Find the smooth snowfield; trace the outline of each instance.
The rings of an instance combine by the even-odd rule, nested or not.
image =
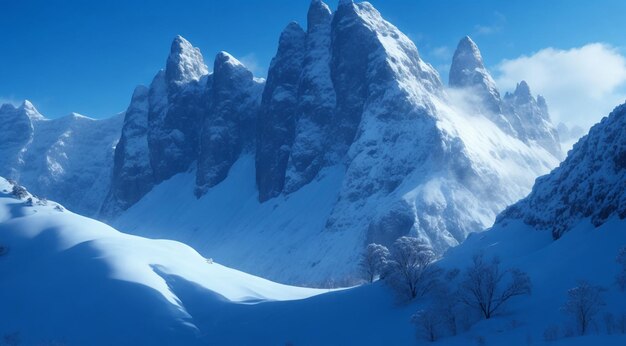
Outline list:
[[[324,224],[337,198],[344,172],[343,167],[333,167],[324,171],[321,178],[286,197],[280,196],[264,203],[259,203],[257,190],[254,181],[254,156],[244,156],[235,163],[225,181],[211,189],[199,199],[194,196],[195,178],[193,173],[182,173],[162,183],[113,223],[120,230],[142,236],[170,238],[189,244],[204,255],[234,268],[281,282],[296,284],[318,283],[323,285],[336,286],[346,282],[324,281],[330,277],[344,277],[352,273],[345,263],[357,263],[360,253],[360,248],[365,239],[362,233],[336,232],[323,232]]]
[[[218,319],[224,306],[306,298],[327,291],[286,286],[230,269],[216,263],[211,264],[190,247],[174,241],[146,239],[121,233],[102,223],[69,212],[56,210],[57,203],[49,202],[47,206],[30,205],[7,194],[12,186],[0,177],[0,243],[9,247],[9,252],[0,258],[0,331],[2,335],[19,332],[24,344],[56,341],[71,344],[192,344],[208,338],[213,319]]]
[[[69,212],[55,210],[56,203],[31,207],[7,194],[10,184],[0,178],[0,243],[9,247],[9,252],[0,257],[0,335],[18,333],[23,344],[51,343],[121,345],[192,345],[199,344],[222,345],[412,345],[425,341],[417,339],[415,327],[410,323],[411,315],[428,303],[428,297],[406,304],[400,304],[391,290],[380,282],[346,290],[332,291],[285,286],[227,268],[216,263],[210,264],[190,247],[174,241],[146,239],[121,233],[101,223]],[[612,283],[618,267],[614,260],[618,249],[626,243],[625,222],[615,219],[596,229],[586,221],[554,242],[549,232],[537,231],[518,221],[470,237],[465,243],[449,252],[440,263],[445,268],[465,268],[474,254],[482,250],[487,257],[499,255],[505,267],[514,266],[528,272],[533,282],[533,295],[514,299],[507,309],[490,320],[479,322],[456,337],[439,339],[438,345],[473,345],[483,338],[488,345],[542,345],[544,330],[553,325],[565,325],[567,318],[558,308],[564,303],[567,289],[573,287],[578,279],[585,279],[608,288],[605,297],[608,304],[605,310],[618,314],[626,311],[626,298]],[[596,335],[593,330],[590,336],[560,339],[552,345],[624,345],[625,335]],[[602,321],[598,320],[598,329],[602,334]]]

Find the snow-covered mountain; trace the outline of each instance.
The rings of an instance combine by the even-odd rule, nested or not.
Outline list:
[[[561,156],[557,133],[550,123],[544,98],[534,98],[525,82],[501,99],[475,44],[468,37],[462,40],[455,55],[450,84],[455,88],[448,91],[433,68],[421,59],[415,45],[367,2],[341,1],[334,13],[322,1],[313,0],[309,10],[306,30],[291,22],[282,33],[266,82],[254,78],[244,66],[227,53],[219,53],[209,75],[199,51],[180,36],[175,39],[164,71],[159,72],[149,88],[139,86],[128,109],[121,141],[116,150],[112,186],[100,215],[119,228],[142,235],[173,238],[185,242],[231,266],[283,282],[333,284],[351,279],[360,253],[367,242],[391,243],[399,236],[410,234],[426,240],[439,254],[464,240],[468,233],[490,227],[497,213],[529,192],[535,178],[555,166]]]
[[[231,269],[206,259],[190,247],[174,241],[147,239],[122,233],[102,223],[72,213],[54,202],[39,200],[0,177],[0,333],[6,341],[28,344],[88,344],[92,345],[177,344],[191,345],[212,344],[238,345],[317,344],[409,345],[422,335],[422,326],[411,323],[411,315],[432,307],[434,296],[431,292],[407,304],[398,304],[391,290],[381,282],[342,290],[333,291],[285,286]],[[489,319],[472,320],[463,305],[455,306],[457,332],[452,336],[440,322],[435,321],[432,327],[440,345],[494,344],[519,345],[622,345],[624,341],[623,327],[626,316],[626,300],[614,281],[620,267],[614,259],[626,242],[624,214],[624,166],[626,105],[622,105],[596,126],[574,148],[560,167],[538,181],[529,196],[500,214],[494,227],[480,234],[473,234],[461,245],[449,250],[436,265],[444,269],[461,268],[460,276],[441,283],[456,289],[474,255],[480,253],[486,258],[499,257],[502,268],[515,268],[526,273],[532,284],[532,294],[516,297]],[[562,309],[571,288],[579,284],[579,279],[601,287],[602,304],[590,324],[591,332],[579,337],[572,322]],[[178,175],[164,183],[190,183],[175,199],[194,193],[193,175]],[[239,197],[230,195],[238,189],[225,187],[219,199],[229,204]],[[536,220],[549,216],[564,230],[555,235],[552,227]],[[305,198],[299,201],[307,206],[324,204]],[[254,160],[249,156],[247,172],[254,174]],[[224,184],[219,184],[201,199],[216,193]],[[254,195],[248,203],[258,203],[258,196]],[[232,205],[217,212],[232,211]],[[238,160],[232,170],[240,171]],[[596,193],[588,196],[591,185]],[[253,183],[243,189],[256,189]]]
[[[607,117],[590,129],[589,133],[577,142],[562,163],[549,174],[538,179],[530,194],[501,213],[493,227],[485,232],[471,235],[463,244],[448,251],[438,265],[447,268],[465,268],[475,254],[482,254],[487,258],[498,257],[504,267],[513,267],[527,272],[533,284],[532,295],[518,300],[494,321],[484,321],[473,327],[470,332],[458,337],[440,341],[444,344],[454,345],[461,344],[469,338],[481,336],[486,344],[523,344],[529,339],[568,345],[619,345],[625,343],[624,328],[613,334],[613,319],[616,315],[621,324],[626,323],[626,302],[623,291],[615,281],[622,268],[616,261],[619,251],[626,246],[626,159],[626,103],[619,106]],[[601,305],[592,307],[599,310],[590,323],[590,331],[586,337],[577,338],[577,326],[563,310],[568,290],[579,285],[581,280],[587,281],[594,287],[601,287]]]
[[[599,123],[591,128],[590,133],[576,143],[564,162],[549,175],[539,178],[529,196],[506,209],[496,223],[504,223],[511,219],[519,219],[536,228],[550,231],[555,239],[560,238],[564,233],[582,220],[588,219],[596,228],[613,217],[626,218],[626,132],[626,105],[621,105]]]
[[[513,93],[507,93],[502,99],[493,79],[485,67],[478,47],[467,35],[459,43],[455,52],[449,74],[449,85],[454,88],[462,88],[474,98],[474,106],[477,110],[481,111],[504,131],[527,143],[533,142],[543,147],[556,157],[560,159],[563,155],[561,149],[559,135],[555,127],[551,123],[545,99],[540,94],[536,98],[532,96],[529,86],[524,80],[520,82]]]
[[[63,201],[65,205],[84,215],[96,215],[109,189],[113,164],[114,149],[119,138],[122,125],[123,113],[107,119],[96,120],[74,113],[58,119],[48,119],[41,115],[29,101],[25,101],[17,108],[9,104],[1,105],[0,110],[0,132],[2,139],[0,143],[0,175],[18,181],[39,196]]]
[[[138,201],[155,186],[177,174],[196,167],[197,193],[201,193],[224,179],[229,169],[242,152],[252,152],[254,147],[254,131],[256,124],[256,113],[263,82],[254,78],[244,66],[228,53],[222,52],[216,56],[213,72],[210,76],[200,51],[179,35],[173,42],[165,69],[157,73],[149,88],[142,86],[137,87],[127,110],[120,142],[116,149],[111,187],[102,207],[101,217],[109,219],[130,207]]]

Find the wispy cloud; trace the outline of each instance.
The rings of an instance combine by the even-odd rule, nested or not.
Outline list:
[[[259,77],[263,77],[265,76],[267,72],[265,67],[261,65],[257,57],[254,53],[251,53],[244,56],[239,59],[255,76]]]
[[[501,13],[497,11],[493,13],[493,21],[489,24],[478,24],[474,26],[474,36],[486,35],[490,35],[499,32],[506,23],[506,17]]]
[[[512,90],[520,80],[526,80],[534,93],[545,95],[554,123],[563,122],[577,125],[587,128],[609,113],[612,108],[623,102],[626,97],[626,58],[616,48],[606,44],[598,43],[592,43],[583,46],[566,50],[551,48],[543,49],[531,55],[503,61],[496,67],[496,79],[501,89]]]
[[[439,46],[441,47],[436,47],[431,50],[431,55],[436,58],[443,60],[451,60],[452,56],[452,50],[447,46]]]
[[[0,105],[8,103],[9,104],[11,104],[15,106],[19,105],[22,102],[11,96],[8,97],[4,96],[0,96]]]

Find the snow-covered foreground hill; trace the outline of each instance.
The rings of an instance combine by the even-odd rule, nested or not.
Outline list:
[[[101,223],[58,208],[56,203],[30,206],[26,199],[18,200],[8,193],[12,187],[0,178],[0,244],[8,249],[0,258],[0,336],[20,340],[23,344],[112,345],[192,345],[199,344],[226,345],[411,345],[420,343],[410,317],[419,309],[428,305],[428,296],[406,305],[399,303],[390,289],[380,282],[370,285],[335,291],[292,287],[278,284],[207,261],[190,247],[174,241],[149,239],[123,234]],[[486,256],[499,255],[504,266],[515,266],[529,273],[533,283],[533,295],[513,300],[504,313],[474,325],[457,336],[442,338],[436,343],[444,345],[539,345],[544,344],[543,333],[549,326],[565,324],[567,318],[558,308],[564,303],[566,291],[582,278],[610,288],[604,295],[609,305],[605,309],[617,316],[626,312],[626,298],[611,284],[618,268],[614,260],[618,248],[626,243],[625,222],[614,218],[597,229],[586,221],[554,242],[549,232],[537,231],[518,221],[499,226],[485,233],[473,235],[463,244],[450,252],[440,263],[445,268],[465,268],[474,254],[481,250]],[[598,321],[599,335],[561,339],[549,345],[622,345],[625,340],[624,334],[604,335],[602,322]]]
[[[12,185],[0,177],[0,243],[4,249],[0,261],[0,332],[2,336],[18,333],[24,344],[35,344],[55,341],[72,345],[101,344],[191,344],[217,337],[210,321],[219,320],[225,305],[252,305],[273,301],[301,299],[319,294],[326,291],[281,285],[228,268],[216,263],[210,263],[188,246],[174,241],[146,239],[121,233],[102,223],[70,212],[53,202],[44,202],[34,199],[32,204],[27,200],[28,196],[18,199],[11,195]]]
[[[544,344],[546,330],[558,328],[557,341],[545,343],[551,345],[623,345],[626,341],[626,335],[615,331],[611,335],[607,335],[605,317],[609,312],[617,320],[626,317],[626,292],[620,291],[614,281],[620,267],[615,260],[620,249],[626,245],[626,222],[615,217],[599,228],[594,227],[589,220],[584,220],[556,242],[549,232],[539,231],[519,221],[512,221],[504,225],[499,225],[481,234],[473,234],[460,246],[449,251],[440,263],[443,268],[466,268],[476,254],[483,253],[486,258],[499,257],[503,268],[519,268],[530,276],[532,287],[531,295],[513,299],[503,312],[490,320],[483,321],[475,325],[468,331],[456,337],[447,337],[440,340],[441,345],[463,345],[475,343],[484,338],[486,345],[527,345]],[[603,294],[607,304],[597,316],[590,333],[584,337],[564,337],[568,330],[576,332],[571,318],[561,310],[567,299],[567,289],[574,288],[581,279],[608,289]]]

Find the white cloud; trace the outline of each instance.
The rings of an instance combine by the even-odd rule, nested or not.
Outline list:
[[[479,24],[474,26],[474,36],[483,35],[489,35],[500,31],[506,22],[506,17],[501,13],[496,11],[492,14],[494,18],[492,23],[488,25],[483,25]]]
[[[255,77],[264,77],[267,73],[266,69],[262,66],[260,64],[258,60],[258,59],[254,53],[251,53],[244,56],[239,59],[242,64],[243,64],[253,73]]]
[[[501,90],[513,90],[519,81],[526,80],[534,94],[544,95],[549,105],[551,115],[554,123],[562,122],[578,125],[586,129],[606,115],[617,105],[624,102],[626,95],[626,58],[622,55],[612,46],[600,43],[592,43],[581,47],[565,50],[550,48],[543,49],[529,56],[522,56],[515,59],[502,61],[496,68],[496,80]]]
[[[432,56],[442,60],[446,60],[447,61],[452,59],[453,54],[451,49],[447,46],[439,46],[441,47],[436,47],[432,49],[430,53]]]
[[[8,103],[8,104],[12,104],[14,106],[18,106],[21,102],[12,97],[4,97],[0,96],[0,105]]]
[[[475,25],[474,29],[475,33],[475,35],[488,35],[500,31],[500,27],[495,25],[490,26],[482,25]]]

